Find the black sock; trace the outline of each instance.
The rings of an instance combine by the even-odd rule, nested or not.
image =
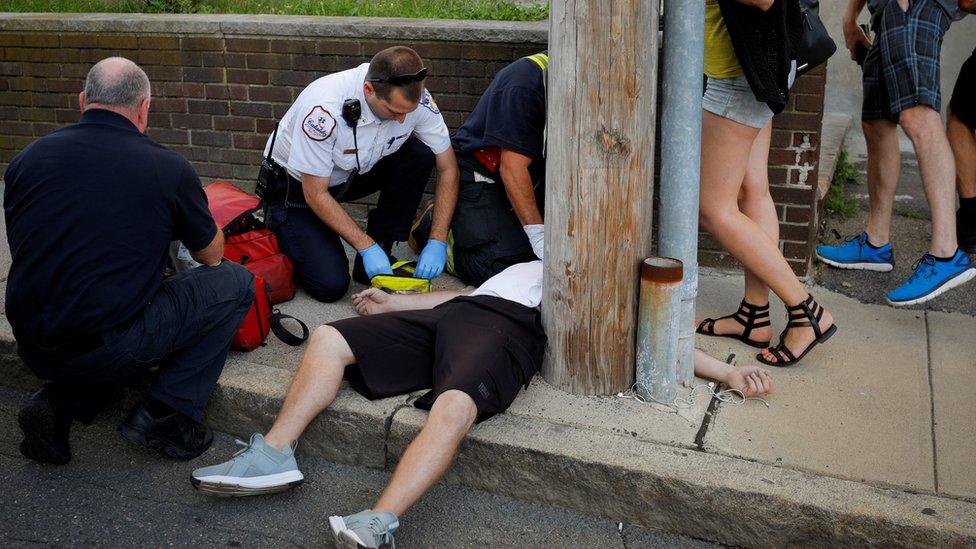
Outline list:
[[[162,402],[151,397],[149,397],[144,405],[146,409],[153,417],[159,419],[171,415],[177,411],[172,407]]]
[[[932,255],[937,261],[946,262],[950,261],[954,258],[956,254],[955,253],[951,256],[947,257],[941,257]],[[958,248],[956,252],[957,254],[958,252]]]
[[[960,198],[960,205],[959,212],[967,216],[976,216],[976,196],[971,198]]]
[[[875,250],[879,249],[885,245],[879,246],[872,245],[870,241],[866,240],[865,239],[866,244],[872,249],[876,249]]]

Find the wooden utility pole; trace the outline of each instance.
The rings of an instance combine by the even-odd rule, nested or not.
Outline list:
[[[606,394],[628,389],[634,382],[635,344],[640,262],[651,252],[658,25],[658,2],[645,0],[550,0],[546,200],[545,209],[546,241],[543,313],[550,346],[543,374],[552,385],[578,394]]]

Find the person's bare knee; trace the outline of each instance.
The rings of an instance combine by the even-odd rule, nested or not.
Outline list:
[[[355,357],[350,347],[345,339],[338,330],[331,326],[327,325],[322,325],[314,330],[310,339],[306,354],[314,358],[324,357],[330,359],[329,362],[336,362],[344,366],[355,363]]]
[[[920,105],[902,111],[899,116],[899,122],[908,137],[915,143],[924,142],[931,139],[934,134],[942,132],[941,118],[932,108],[924,105]]]
[[[431,409],[430,420],[435,421],[440,425],[449,426],[461,433],[466,433],[473,424],[477,416],[477,406],[471,397],[462,391],[453,389],[444,392],[437,397]]]

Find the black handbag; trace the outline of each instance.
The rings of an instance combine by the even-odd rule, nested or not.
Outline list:
[[[826,62],[837,50],[836,44],[827,31],[818,15],[819,9],[819,0],[799,0],[802,23],[802,37],[796,53],[797,71],[797,77]]]

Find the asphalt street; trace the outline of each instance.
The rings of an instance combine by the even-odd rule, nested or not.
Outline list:
[[[113,410],[88,427],[76,425],[72,432],[73,461],[65,466],[42,465],[28,461],[18,451],[20,434],[15,415],[28,393],[0,387],[0,481],[3,487],[0,509],[0,544],[4,547],[65,546],[288,547],[333,546],[326,519],[329,514],[349,514],[368,507],[390,477],[386,472],[337,464],[314,458],[299,459],[307,481],[296,489],[276,495],[236,499],[213,499],[201,495],[191,488],[188,477],[193,468],[226,460],[235,450],[233,437],[219,433],[210,451],[190,462],[173,462],[127,442],[114,430],[122,417],[122,409]],[[626,548],[649,547],[686,548],[715,547],[709,543],[620,524],[552,506],[535,505],[454,485],[439,485],[402,519],[397,536],[398,547],[591,547]]]

